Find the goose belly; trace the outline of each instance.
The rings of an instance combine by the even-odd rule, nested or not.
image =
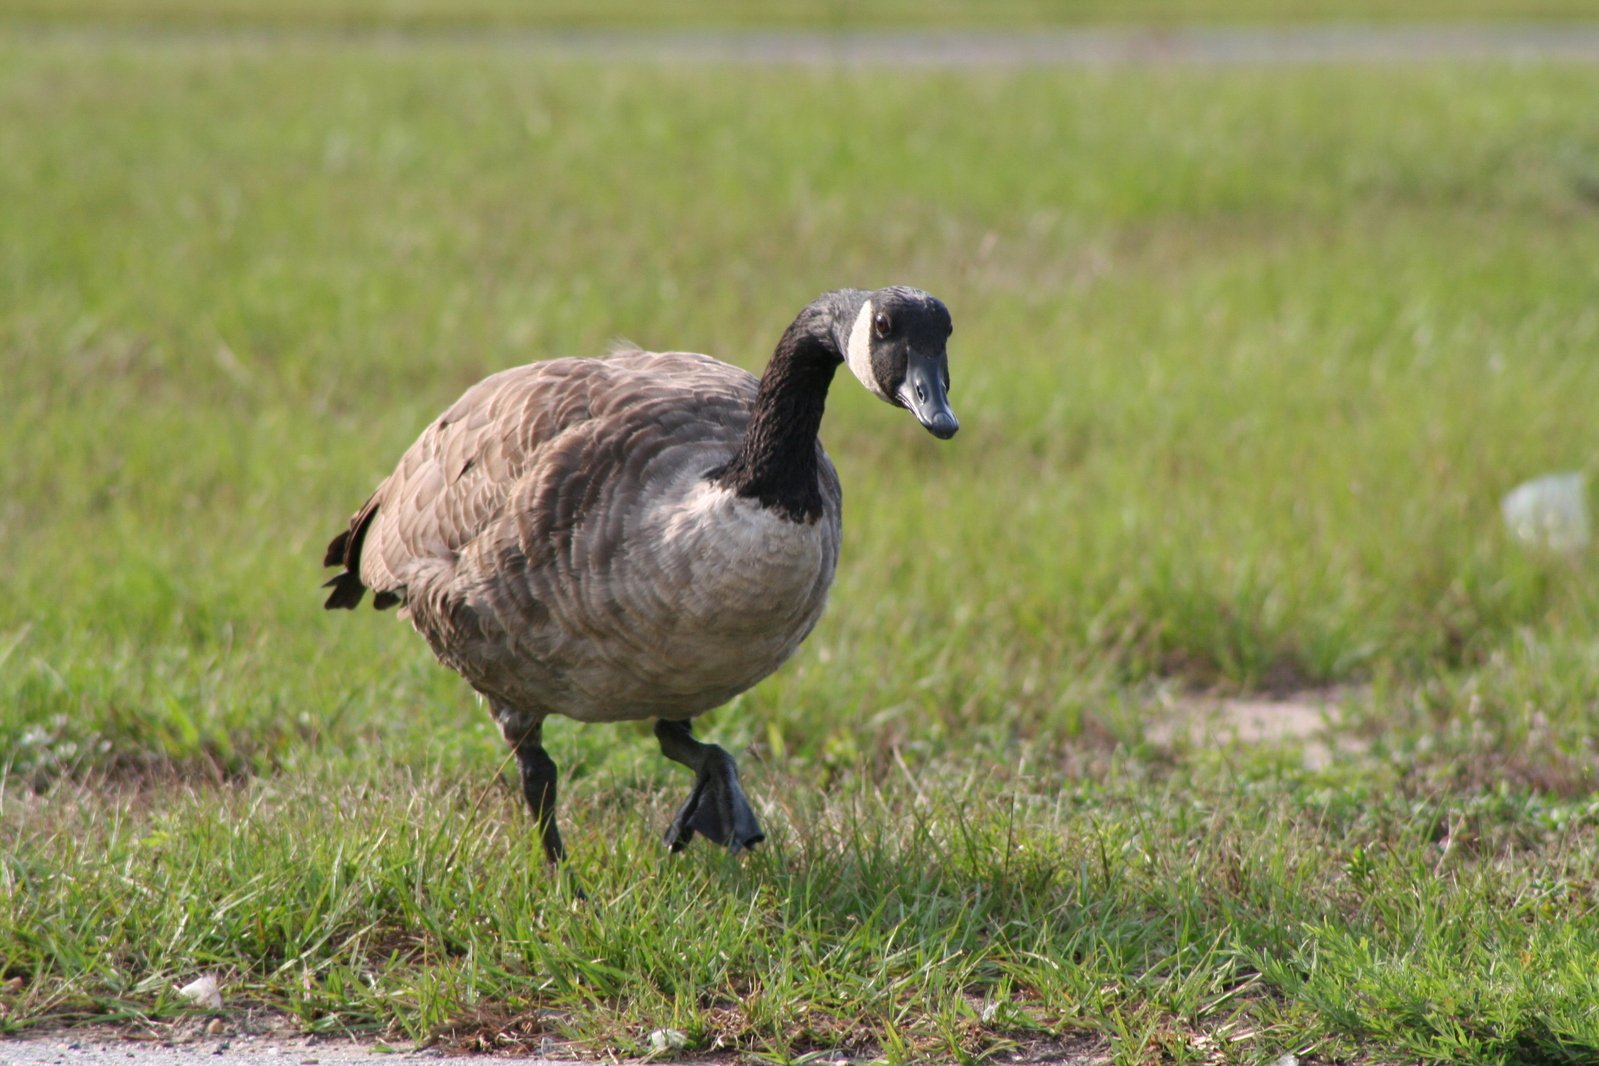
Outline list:
[[[757,683],[787,661],[820,618],[836,566],[840,530],[836,512],[809,524],[787,521],[755,502],[697,478],[679,494],[666,494],[677,502],[651,511],[615,561],[611,577],[613,609],[605,638],[589,642],[566,676],[577,698],[558,712],[583,720],[600,721],[647,717],[686,717],[709,710]]]

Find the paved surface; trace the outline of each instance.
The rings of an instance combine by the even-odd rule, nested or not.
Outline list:
[[[120,1040],[104,1035],[93,1037],[64,1033],[23,1039],[0,1040],[0,1066],[264,1066],[455,1066],[488,1066],[498,1060],[486,1055],[465,1055],[411,1050],[403,1047],[381,1051],[347,1042],[309,1042],[303,1039],[212,1038],[169,1046],[155,1041]],[[515,1059],[526,1066],[576,1066],[538,1057]]]
[[[283,47],[368,47],[389,51],[488,48],[557,59],[760,65],[978,68],[1197,65],[1226,66],[1297,66],[1340,63],[1388,64],[1452,60],[1476,60],[1599,63],[1599,14],[1593,21],[1573,23],[1531,23],[1170,27],[1082,27],[1004,31],[963,30],[725,31],[618,30],[564,31],[490,27],[439,30],[278,28],[40,26],[20,31],[40,38],[91,43],[133,43],[177,48],[222,46],[267,50]]]
[[[0,1040],[0,1066],[380,1066],[490,1066],[497,1062],[514,1062],[521,1066],[597,1066],[592,1062],[553,1059],[532,1055],[516,1057],[481,1054],[467,1055],[401,1048],[380,1051],[350,1043],[281,1036],[203,1037],[176,1044],[116,1039],[114,1035],[99,1031],[92,1035],[57,1033],[20,1040]],[[993,1060],[1003,1066],[1108,1066],[1111,1060],[1102,1041],[1086,1037],[1075,1037],[1016,1050]],[[865,1060],[850,1060],[842,1055],[834,1059],[823,1058],[817,1066],[851,1066]],[[633,1066],[673,1066],[670,1062],[655,1058],[635,1061]],[[603,1062],[619,1066],[618,1060],[608,1059]]]

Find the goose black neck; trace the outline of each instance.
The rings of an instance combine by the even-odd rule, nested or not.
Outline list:
[[[813,522],[822,515],[823,501],[820,487],[818,434],[829,386],[843,357],[830,315],[813,303],[786,331],[762,377],[744,439],[734,457],[716,476],[716,481],[742,496],[753,498],[782,516],[796,522]]]

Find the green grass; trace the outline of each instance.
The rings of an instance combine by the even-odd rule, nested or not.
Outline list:
[[[1595,712],[1599,610],[1593,560],[1530,555],[1502,531],[1497,499],[1526,476],[1591,465],[1599,443],[1599,228],[1599,71],[1571,66],[882,73],[528,62],[513,49],[298,40],[279,44],[0,36],[0,737],[0,1029],[182,1016],[173,985],[218,971],[231,1005],[283,1010],[306,1028],[413,1038],[575,1040],[577,1051],[640,1053],[655,1029],[781,1061],[832,1047],[890,1059],[976,1057],[1035,1039],[1094,1034],[1123,1062],[1256,1062],[1290,1050],[1328,1058],[1489,1063],[1581,1061],[1599,1050]],[[485,372],[535,357],[601,351],[612,338],[709,351],[757,368],[794,311],[825,287],[921,284],[950,303],[958,437],[947,445],[842,383],[823,429],[847,488],[846,546],[830,613],[791,666],[707,721],[706,731],[737,752],[772,840],[742,863],[698,847],[669,859],[656,836],[688,786],[642,729],[551,725],[580,904],[545,874],[486,714],[392,617],[321,612],[319,551],[429,417]],[[1349,751],[1309,768],[1296,746],[1218,747],[1157,731],[1186,691],[1254,692],[1343,685]]]

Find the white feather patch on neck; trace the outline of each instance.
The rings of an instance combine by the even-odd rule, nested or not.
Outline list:
[[[873,394],[886,401],[892,402],[876,379],[872,367],[870,353],[870,343],[874,310],[872,302],[869,298],[864,303],[851,329],[846,359],[851,371]]]

